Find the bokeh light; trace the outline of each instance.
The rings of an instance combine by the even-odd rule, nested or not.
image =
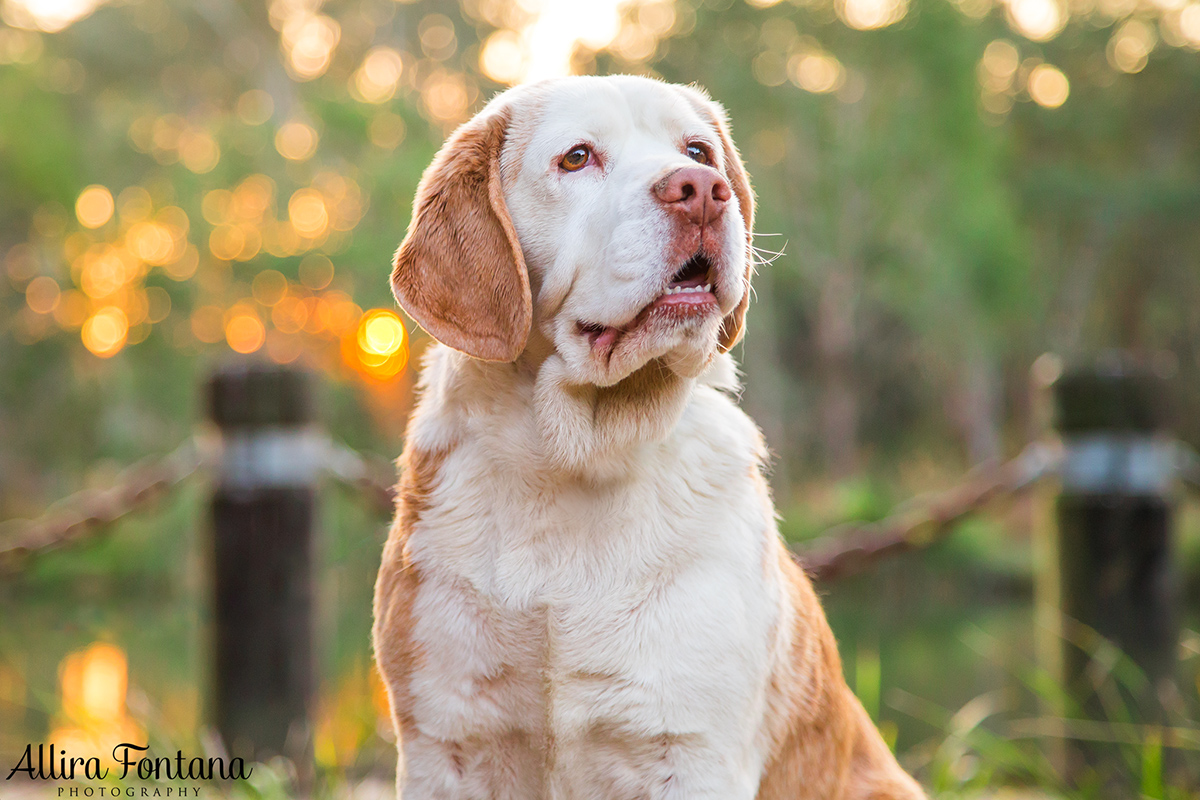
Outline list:
[[[520,81],[528,67],[528,56],[520,37],[515,31],[501,30],[492,34],[486,41],[480,53],[480,66],[485,75],[497,83],[511,85]]]
[[[850,27],[860,30],[869,30],[885,27],[901,20],[907,14],[907,0],[839,0],[834,6],[842,20]]]
[[[1011,26],[1028,39],[1039,42],[1049,40],[1059,33],[1068,21],[1066,11],[1054,0],[1008,0],[1008,18]]]
[[[839,61],[829,53],[808,52],[792,56],[788,63],[788,75],[796,86],[812,93],[829,93],[839,88],[844,81],[844,71]]]
[[[81,337],[84,345],[91,353],[102,358],[108,358],[119,352],[125,346],[129,328],[128,319],[121,309],[110,305],[99,309],[83,323]]]
[[[396,313],[386,309],[375,309],[364,313],[353,332],[343,340],[343,357],[348,364],[369,377],[379,380],[387,380],[395,377],[403,371],[408,361],[408,335],[401,319]]]
[[[249,310],[243,308],[234,310],[228,317],[225,323],[224,330],[226,340],[231,349],[242,354],[252,353],[261,348],[265,340],[265,327],[256,314]]]
[[[39,276],[30,281],[25,290],[26,302],[30,309],[39,314],[47,314],[53,312],[60,302],[60,289],[58,283],[52,278],[48,276]]]
[[[1031,71],[1028,80],[1028,88],[1031,98],[1038,104],[1046,108],[1057,108],[1065,102],[1069,94],[1069,82],[1065,75],[1057,68],[1047,64],[1040,64]]]
[[[113,197],[107,188],[101,185],[93,185],[84,189],[77,198],[75,209],[77,218],[84,227],[94,229],[101,227],[111,219],[115,209]]]
[[[280,127],[275,138],[275,146],[278,152],[287,159],[295,161],[303,161],[311,158],[317,149],[319,138],[314,128],[303,122],[294,120],[286,123]]]
[[[1148,62],[1149,56],[1157,44],[1157,35],[1153,27],[1137,18],[1128,20],[1119,27],[1110,40],[1106,52],[1111,65],[1122,72],[1129,73],[1136,73],[1144,69]]]
[[[128,688],[128,662],[124,651],[112,644],[96,642],[84,650],[68,654],[60,664],[59,675],[62,717],[50,733],[50,737],[59,747],[77,757],[97,758],[102,765],[114,765],[113,741],[142,742],[144,734],[140,727],[128,714],[126,703]]]
[[[401,55],[395,49],[387,47],[376,47],[369,51],[354,77],[354,87],[359,98],[370,103],[382,103],[392,98],[395,94],[400,82],[404,67]]]

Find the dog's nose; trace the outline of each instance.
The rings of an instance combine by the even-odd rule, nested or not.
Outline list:
[[[701,166],[679,168],[653,185],[652,194],[670,210],[681,215],[690,222],[703,227],[710,224],[720,216],[732,194],[728,183],[715,169]]]

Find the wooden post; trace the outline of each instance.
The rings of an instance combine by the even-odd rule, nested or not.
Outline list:
[[[209,383],[209,411],[222,436],[221,465],[212,501],[213,636],[214,640],[213,709],[216,726],[231,756],[259,760],[283,754],[296,762],[302,778],[311,759],[310,709],[314,688],[313,615],[314,600],[313,533],[319,441],[312,428],[314,416],[309,376],[301,371],[262,364],[241,364],[218,369]]]
[[[1164,722],[1163,698],[1170,696],[1178,644],[1176,580],[1172,568],[1173,490],[1176,463],[1174,442],[1166,435],[1166,381],[1151,372],[1113,362],[1104,367],[1067,373],[1055,382],[1056,424],[1066,448],[1061,490],[1056,509],[1057,534],[1053,549],[1062,638],[1059,676],[1071,708],[1065,716],[1102,722],[1154,724]],[[1073,780],[1113,786],[1135,784],[1139,777],[1117,746],[1069,738],[1065,753],[1067,773]],[[1113,669],[1113,653],[1106,640],[1138,666],[1147,680],[1140,682],[1127,670]]]

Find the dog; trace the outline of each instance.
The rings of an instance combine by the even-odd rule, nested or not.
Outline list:
[[[759,430],[736,404],[737,374],[729,351],[742,336],[750,293],[754,196],[721,108],[700,90],[636,76],[557,78],[504,91],[450,137],[420,180],[409,230],[395,257],[392,285],[401,307],[432,336],[400,464],[396,518],[384,549],[375,592],[373,642],[399,740],[398,791],[403,798],[536,800],[683,798],[783,800],[908,800],[925,796],[897,762],[843,679],[837,647],[812,586],[782,543],[763,470],[768,456]]]

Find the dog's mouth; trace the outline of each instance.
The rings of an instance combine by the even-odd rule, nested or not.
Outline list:
[[[657,297],[639,311],[629,323],[621,326],[606,326],[602,324],[579,321],[577,327],[579,333],[587,338],[594,351],[610,353],[613,345],[622,335],[633,330],[645,322],[650,316],[680,320],[695,317],[719,307],[713,288],[716,270],[710,258],[702,252],[697,252],[675,272]]]

